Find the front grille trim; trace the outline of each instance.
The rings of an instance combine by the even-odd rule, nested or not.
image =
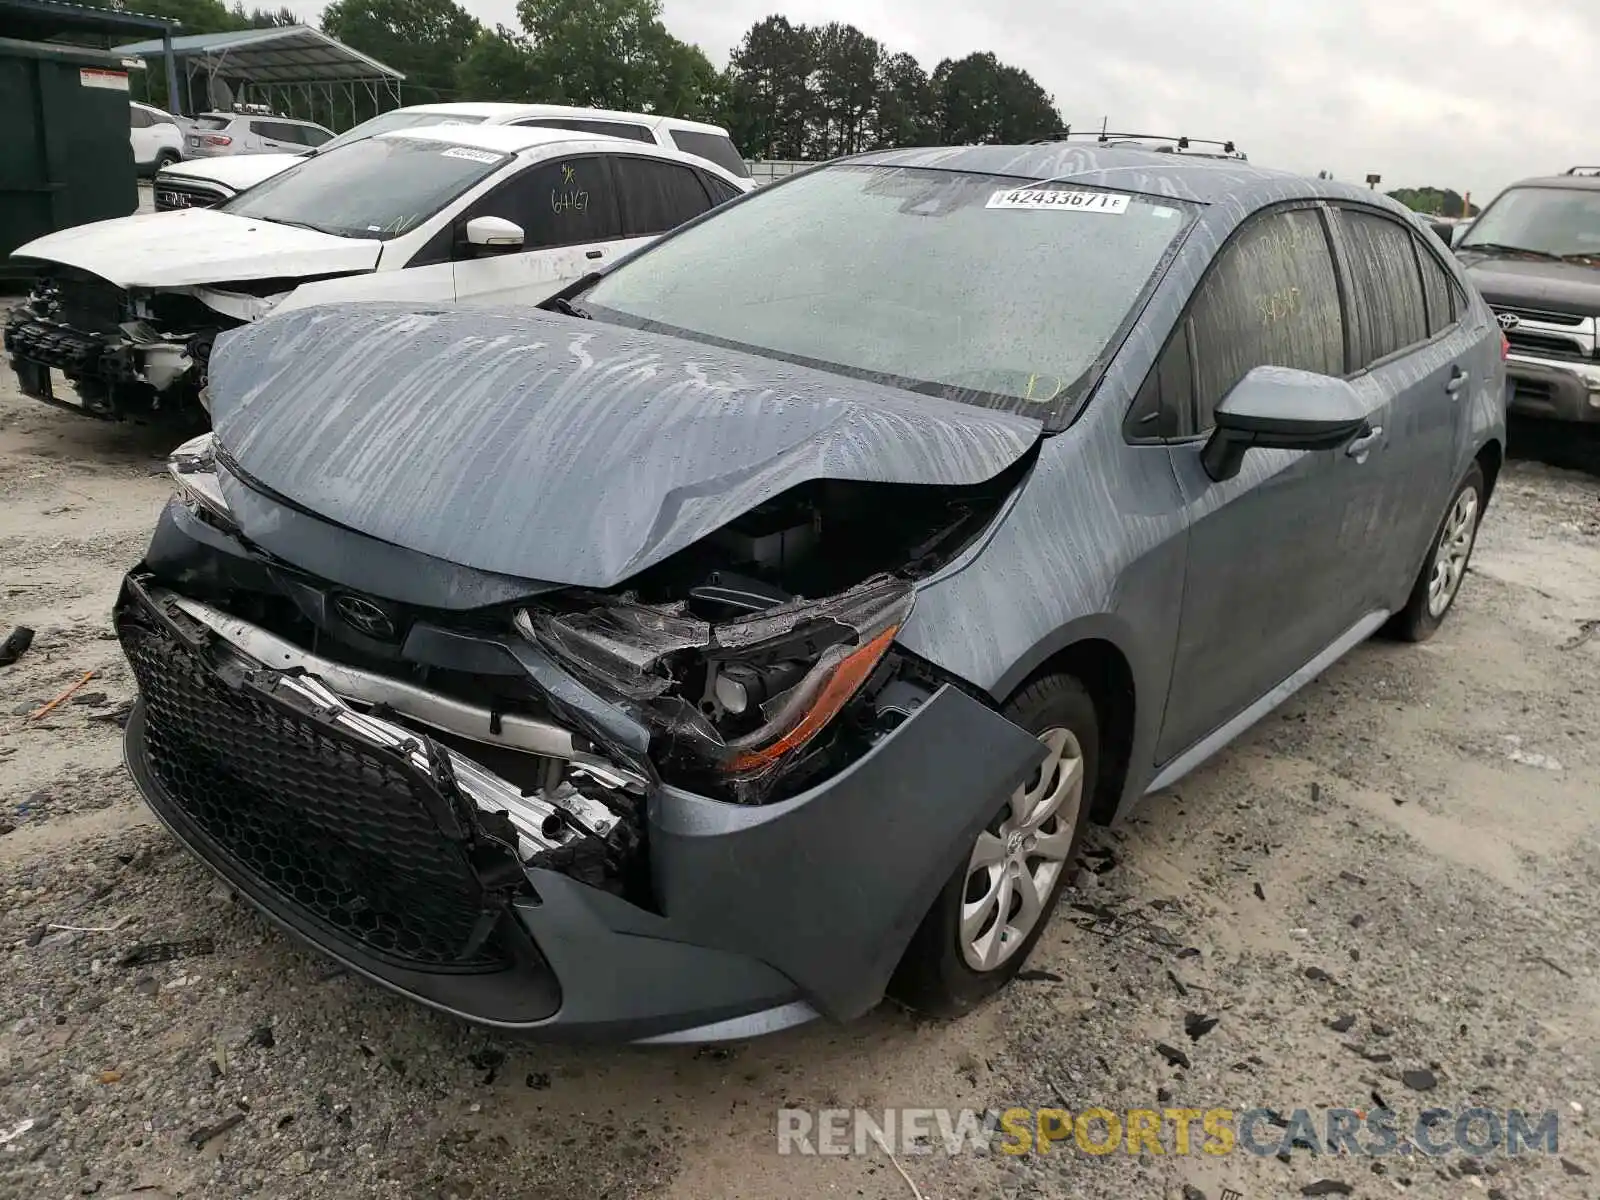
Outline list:
[[[199,633],[189,635],[131,579],[117,614],[117,629],[139,685],[144,710],[142,764],[180,820],[203,836],[224,874],[244,878],[305,925],[334,941],[352,944],[377,961],[411,972],[466,974],[505,971],[523,954],[506,917],[512,896],[528,889],[520,868],[453,781],[448,752],[433,746],[427,757],[438,766],[429,778],[403,754],[373,745],[332,723],[319,723],[312,705],[293,700],[273,682],[284,677]]]

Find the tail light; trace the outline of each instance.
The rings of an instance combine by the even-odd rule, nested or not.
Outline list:
[[[212,134],[205,137],[206,144],[216,146],[230,146],[232,141],[231,136],[218,134]]]

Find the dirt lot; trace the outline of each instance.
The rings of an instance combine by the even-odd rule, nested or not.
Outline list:
[[[331,970],[234,902],[147,817],[121,770],[115,710],[132,691],[106,616],[121,571],[136,559],[168,489],[159,471],[164,438],[84,421],[16,397],[7,372],[0,386],[0,632],[18,622],[39,630],[35,646],[0,678],[0,946],[9,959],[0,995],[0,1195],[24,1197],[800,1197],[1184,1197],[1315,1195],[1524,1198],[1600,1196],[1600,933],[1600,480],[1524,461],[1506,468],[1455,616],[1428,646],[1365,645],[1224,755],[1102,838],[1089,875],[1039,946],[1029,978],[968,1021],[936,1026],[886,1008],[849,1029],[811,1027],[757,1043],[715,1049],[573,1050],[514,1044],[428,1014]],[[1088,1155],[1058,1146],[1048,1155],[779,1156],[775,1131],[779,1107],[1153,1107],[1316,1109],[1387,1103],[1405,1131],[1427,1106],[1559,1112],[1559,1155],[1411,1157]],[[123,966],[130,950],[175,941],[186,957]],[[25,716],[90,670],[94,679],[43,720]],[[1209,1033],[1185,1037],[1188,1012],[1218,1018]]]

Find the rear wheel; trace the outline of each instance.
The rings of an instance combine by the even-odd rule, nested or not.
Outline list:
[[[1085,827],[1097,777],[1099,738],[1097,713],[1089,695],[1077,680],[1065,675],[1048,675],[1024,687],[1002,710],[1011,721],[1036,734],[1049,751],[1041,767],[1003,803],[971,846],[964,864],[950,877],[910,943],[890,986],[890,995],[908,1007],[934,1015],[962,1014],[996,991],[1014,976],[1043,932],[1061,890],[1065,887]]]
[[[1474,461],[1459,484],[1437,532],[1430,552],[1415,583],[1406,606],[1390,620],[1388,631],[1406,641],[1420,642],[1428,639],[1437,631],[1452,607],[1468,565],[1482,513],[1485,482],[1481,467]]]

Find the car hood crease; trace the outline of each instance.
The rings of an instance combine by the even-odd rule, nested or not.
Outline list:
[[[787,489],[812,479],[965,486],[992,478],[1025,454],[1043,432],[1039,421],[658,334],[530,310],[429,308],[375,302],[351,308],[315,305],[224,334],[210,364],[211,410],[220,445],[242,474],[297,506],[373,537],[483,571],[578,586],[609,587],[684,547]]]

